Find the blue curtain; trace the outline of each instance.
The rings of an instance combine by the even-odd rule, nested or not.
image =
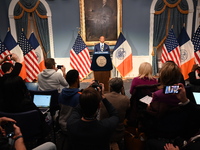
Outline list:
[[[42,18],[38,16],[36,12],[34,12],[34,19],[36,23],[37,27],[40,37],[41,40],[43,44],[43,46],[46,52],[47,57],[50,57],[50,46],[49,37],[48,22],[47,18]],[[45,8],[43,4],[41,3],[40,3],[37,9],[38,13],[42,15],[43,16],[47,14],[45,13],[47,13]]]
[[[163,45],[164,42],[168,34],[168,33],[172,26],[175,34],[177,38],[185,22],[185,26],[187,22],[188,6],[187,1],[185,0],[158,0],[155,6],[154,23],[154,29],[153,42],[153,46],[154,54],[152,59],[153,71],[155,75],[158,71],[158,63],[157,48],[158,48]]]
[[[28,17],[28,13],[25,12],[23,13],[23,9],[17,4],[15,7],[14,12],[14,16],[20,16],[20,14],[24,13],[23,14],[23,16],[19,19],[15,19],[16,29],[17,34],[17,38],[19,41],[20,34],[22,31],[23,28],[25,35],[27,34]]]
[[[38,34],[40,39],[37,39],[41,41],[42,45],[41,45],[43,48],[47,57],[50,57],[50,46],[48,24],[47,15],[46,17],[47,12],[43,4],[38,0],[19,0],[19,1],[16,5],[14,11],[14,15],[16,26],[18,40],[23,27],[23,29],[26,36],[27,35],[28,23],[29,16],[31,16],[33,17],[34,25],[36,25],[36,30],[37,28]]]

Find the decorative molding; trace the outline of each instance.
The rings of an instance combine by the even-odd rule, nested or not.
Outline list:
[[[157,0],[153,0],[151,5],[150,12],[150,26],[149,41],[149,54],[150,56],[153,50],[153,41],[154,25],[154,14],[155,10],[154,10]],[[189,12],[187,18],[187,29],[186,27],[187,32],[191,39],[192,29],[193,11],[194,13],[193,1],[191,0],[187,0],[188,5],[189,9]],[[150,59],[152,60],[152,56]]]
[[[85,15],[86,17],[85,6],[85,0],[79,0],[80,12],[80,21],[81,31],[81,35],[86,44],[86,45],[91,46],[92,46],[99,42],[98,40],[87,40],[87,38],[86,38],[89,33],[85,33],[87,32],[86,29],[86,19]],[[116,39],[105,41],[105,43],[108,43],[110,45],[115,45],[116,43],[117,38],[120,33],[122,30],[122,0],[116,0],[117,4],[117,24],[116,22],[117,26],[117,35]],[[95,18],[98,18],[96,17],[92,17],[91,21],[93,21],[93,25],[95,24],[94,21],[95,23]],[[94,11],[96,10],[91,10],[91,12]],[[95,0],[98,2],[99,2],[99,0]]]
[[[195,31],[196,31],[200,24],[200,0],[198,0],[197,6],[196,9],[196,16],[195,27]]]
[[[45,1],[47,0],[40,0],[43,4],[45,7],[47,12],[48,20],[49,33],[50,49],[50,53],[51,57],[55,58],[54,57],[54,46],[53,37],[52,22],[52,14],[49,6],[47,2]],[[17,38],[16,29],[14,15],[14,9],[16,5],[19,0],[12,0],[9,6],[8,14],[10,25],[10,27],[11,33],[15,40],[17,41]]]

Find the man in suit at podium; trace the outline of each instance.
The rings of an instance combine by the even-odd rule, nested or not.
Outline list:
[[[94,74],[94,79],[99,81],[100,83],[104,83],[105,91],[109,91],[109,87],[108,83],[110,76],[110,70],[112,70],[112,63],[110,57],[110,49],[108,45],[104,43],[105,39],[104,35],[99,38],[100,43],[94,46],[94,53],[92,61],[91,69],[93,70]],[[100,52],[96,54],[95,53],[95,52]]]
[[[94,48],[94,52],[106,52],[110,53],[110,49],[108,45],[104,43],[105,39],[105,37],[104,36],[100,36],[99,40],[100,42],[100,43],[95,45]]]

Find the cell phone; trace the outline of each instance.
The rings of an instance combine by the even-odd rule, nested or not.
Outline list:
[[[3,123],[2,128],[5,129],[7,139],[8,138],[15,136],[14,135],[14,129],[13,124],[15,123],[12,122],[8,122],[4,124]]]
[[[164,94],[174,94],[175,92],[175,94],[179,93],[178,88],[179,90],[179,86],[177,85],[173,85],[169,86],[165,86],[163,90]]]
[[[64,65],[57,65],[57,69],[61,69],[63,66]]]

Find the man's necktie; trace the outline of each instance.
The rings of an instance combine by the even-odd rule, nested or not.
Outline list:
[[[102,53],[104,49],[104,45],[102,43],[101,48]]]

